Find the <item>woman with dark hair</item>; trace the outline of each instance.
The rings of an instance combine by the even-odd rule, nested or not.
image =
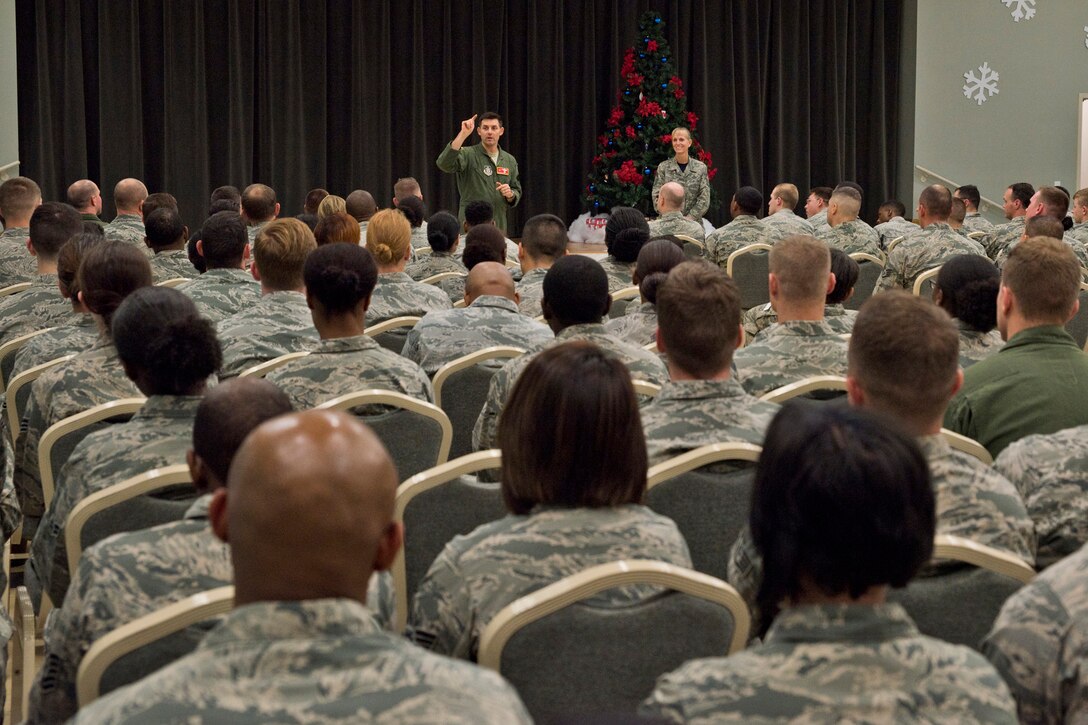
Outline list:
[[[218,370],[223,359],[213,323],[200,315],[192,300],[174,288],[144,287],[127,296],[112,316],[111,333],[123,371],[148,401],[129,421],[92,433],[79,443],[59,473],[54,496],[32,542],[28,580],[49,593],[52,602],[63,602],[70,575],[63,532],[64,524],[75,505],[93,493],[155,468],[184,463],[191,443],[193,419],[209,378]]]
[[[763,643],[730,657],[694,660],[660,679],[642,710],[681,722],[723,720],[771,722],[820,721],[900,722],[905,721],[1016,722],[1015,704],[994,668],[976,651],[921,635],[901,605],[887,602],[889,588],[905,586],[932,554],[936,507],[926,462],[916,443],[882,419],[853,409],[796,402],[785,405],[768,429],[753,488],[750,529],[765,568],[757,602],[766,630]]]
[[[835,285],[831,291],[826,294],[824,312],[825,320],[831,329],[842,334],[850,334],[858,311],[846,309],[843,304],[852,297],[860,272],[859,264],[845,252],[834,247],[830,247],[831,261],[831,271],[835,276]],[[768,303],[748,310],[742,315],[742,322],[748,339],[754,338],[760,332],[778,321],[777,311]]]
[[[429,223],[426,219],[426,207],[422,199],[414,195],[408,195],[396,202],[396,208],[409,222],[411,229],[410,243],[413,251],[427,247],[429,243]]]
[[[934,302],[953,317],[960,329],[960,366],[965,369],[1001,349],[1005,343],[997,329],[997,296],[1000,286],[1001,275],[995,265],[987,258],[976,255],[958,255],[947,260],[938,273],[933,294]]]
[[[650,239],[649,225],[642,213],[632,207],[616,207],[611,210],[611,214],[605,228],[605,243],[608,254],[605,258],[598,260],[608,275],[610,293],[631,286],[634,267],[641,249]]]
[[[317,246],[334,243],[346,243],[358,245],[360,243],[361,235],[359,224],[354,218],[345,212],[333,212],[320,219],[313,230]]]
[[[453,256],[459,247],[461,226],[456,216],[444,211],[440,211],[428,218],[426,228],[426,236],[431,250],[431,254],[419,254],[406,267],[405,272],[414,280],[418,282],[434,275],[451,272],[466,275],[468,271],[465,265]]]
[[[656,296],[659,286],[666,278],[671,269],[685,260],[685,255],[678,245],[667,239],[659,239],[647,243],[639,253],[632,281],[640,290],[640,304],[628,304],[627,311],[621,316],[606,321],[606,329],[617,337],[639,346],[644,346],[654,341],[657,327]]]
[[[674,523],[641,505],[646,483],[647,458],[637,402],[625,365],[588,342],[573,342],[546,349],[529,363],[515,385],[500,418],[497,442],[502,451],[501,488],[508,515],[449,542],[430,568],[417,590],[408,623],[411,639],[436,652],[475,661],[481,633],[496,612],[523,595],[592,566],[622,559],[652,559],[690,568],[688,548]],[[654,587],[628,587],[605,592],[591,600],[594,607],[630,607],[659,593]]]

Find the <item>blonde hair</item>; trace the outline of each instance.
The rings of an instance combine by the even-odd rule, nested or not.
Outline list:
[[[346,202],[344,198],[330,194],[322,199],[318,206],[317,212],[317,216],[319,220],[323,219],[331,214],[339,212],[346,212]]]
[[[397,263],[406,257],[411,240],[411,227],[406,217],[395,209],[386,209],[376,213],[370,220],[366,232],[366,247],[371,253],[379,266],[389,266]]]
[[[314,235],[306,224],[294,218],[286,218],[272,221],[265,225],[255,237],[253,249],[254,259],[263,284],[270,289],[280,291],[294,290],[303,286],[303,267],[306,257],[317,247]]]

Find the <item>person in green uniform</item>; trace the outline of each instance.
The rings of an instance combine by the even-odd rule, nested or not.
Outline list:
[[[482,200],[488,201],[494,209],[494,224],[507,232],[507,210],[519,202],[522,194],[516,159],[509,153],[501,149],[498,144],[504,130],[501,117],[495,112],[486,112],[481,116],[478,129],[476,125],[477,114],[461,122],[460,132],[443,150],[436,161],[438,168],[447,173],[455,173],[459,197],[459,220],[464,221],[466,207],[471,201]],[[482,143],[464,148],[464,143],[475,129],[478,133]]]

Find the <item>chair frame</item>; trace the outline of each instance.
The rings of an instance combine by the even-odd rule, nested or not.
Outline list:
[[[11,714],[13,722],[23,722],[29,710],[29,698],[35,673],[35,643],[37,627],[33,605],[26,586],[19,586],[16,590],[14,609],[12,616],[14,627],[12,639],[12,655]]]
[[[48,327],[43,329],[37,330],[14,338],[0,345],[0,361],[9,355],[13,355],[24,346],[33,338],[39,335],[54,329],[54,327]],[[8,382],[5,378],[2,371],[0,371],[0,390],[5,390]]]
[[[640,299],[641,292],[639,286],[629,286],[616,291],[610,294],[611,301],[614,303],[623,300]]]
[[[285,354],[242,370],[237,377],[253,377],[264,378],[271,372],[283,366],[287,363],[306,356],[310,354],[310,351],[297,351]]]
[[[918,275],[915,280],[913,285],[912,292],[915,296],[921,296],[922,288],[925,283],[930,280],[935,280],[942,266],[938,266],[928,270]]]
[[[975,241],[977,241],[987,236],[987,232],[979,230],[980,231],[973,231],[966,234],[967,237]]]
[[[780,403],[813,391],[822,390],[846,390],[846,377],[825,375],[823,376],[812,376],[772,390],[759,397],[761,401]]]
[[[8,383],[5,389],[5,398],[9,427],[9,433],[14,447],[20,434],[20,420],[24,411],[18,409],[16,404],[18,391],[23,387],[31,384],[47,370],[69,360],[76,355],[70,354],[32,367],[13,377]]]
[[[462,278],[467,277],[467,274],[453,271],[444,272],[429,276],[419,281],[424,284],[429,284],[433,285],[440,281],[447,279],[451,279],[455,277]]]
[[[0,288],[0,297],[4,297],[22,292],[30,287],[32,283],[30,282],[21,282]]]
[[[886,253],[890,255],[891,251],[900,243],[906,238],[906,235],[902,235],[897,237],[889,242],[886,249]]]
[[[738,257],[742,255],[750,254],[756,251],[765,251],[769,253],[772,249],[771,245],[763,243],[753,243],[736,250],[728,256],[726,270],[727,273],[732,279],[733,275],[734,260]]]
[[[456,309],[461,309],[467,307],[466,301],[462,298],[454,302],[452,306]]]
[[[1036,575],[1035,569],[1026,562],[1012,554],[983,545],[962,537],[944,534],[940,534],[935,537],[933,555],[933,559],[949,559],[960,561],[1004,575],[1025,584],[1031,582]]]
[[[944,438],[952,448],[972,456],[976,458],[987,466],[991,466],[994,459],[987,449],[977,441],[968,437],[945,428],[941,428],[941,433]]]
[[[234,585],[228,585],[193,595],[118,627],[94,643],[88,650],[79,665],[76,684],[78,704],[82,709],[100,696],[101,679],[108,667],[122,657],[138,649],[212,617],[227,613],[234,608]]]
[[[402,316],[389,319],[371,326],[364,329],[364,334],[371,337],[375,337],[380,334],[402,328],[411,328],[422,319],[417,316]]]
[[[190,278],[180,277],[165,279],[154,286],[160,286],[164,287],[175,288],[191,280],[189,279]]]
[[[512,346],[493,346],[485,348],[455,359],[441,366],[435,373],[432,379],[432,384],[434,389],[435,405],[441,408],[442,389],[446,380],[455,373],[488,360],[511,359],[524,355],[526,350]]]
[[[632,379],[632,384],[636,395],[654,398],[660,393],[662,386],[651,382],[638,379]]]
[[[648,469],[647,476],[647,491],[658,485],[676,477],[711,464],[729,460],[758,462],[762,451],[761,446],[745,442],[736,441],[710,444],[689,451],[662,462]]]
[[[679,234],[671,235],[684,244],[684,251],[686,256],[705,257],[705,252],[706,248],[705,241],[701,241],[689,235]],[[698,254],[689,254],[687,246],[689,244],[698,249]]]
[[[745,646],[750,628],[750,616],[747,605],[735,588],[725,582],[710,576],[658,561],[642,560],[622,560],[595,566],[551,584],[506,606],[490,621],[481,634],[478,658],[478,665],[500,672],[502,652],[509,639],[523,627],[602,591],[616,587],[640,584],[659,586],[681,592],[720,604],[730,611],[735,622],[728,652],[722,654],[732,654]]]
[[[378,389],[363,389],[363,390],[347,393],[329,400],[319,405],[314,409],[346,411],[364,405],[388,405],[427,417],[439,424],[442,430],[442,438],[439,450],[439,465],[446,462],[452,442],[452,425],[448,417],[442,409],[435,405],[398,392]]]
[[[886,261],[876,256],[863,252],[856,252],[847,255],[852,259],[859,264],[863,262],[869,262],[878,264],[882,268],[886,266]]]

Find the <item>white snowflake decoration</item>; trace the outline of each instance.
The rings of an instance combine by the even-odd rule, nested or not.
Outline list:
[[[1011,15],[1015,22],[1032,19],[1036,13],[1036,0],[1002,0],[1003,4],[1008,8],[1013,8]]]
[[[999,74],[988,66],[988,62],[984,62],[978,69],[980,75],[976,75],[974,69],[963,74],[967,82],[963,87],[963,93],[965,97],[976,101],[978,105],[982,105],[988,98],[999,93],[997,84],[999,80]]]

